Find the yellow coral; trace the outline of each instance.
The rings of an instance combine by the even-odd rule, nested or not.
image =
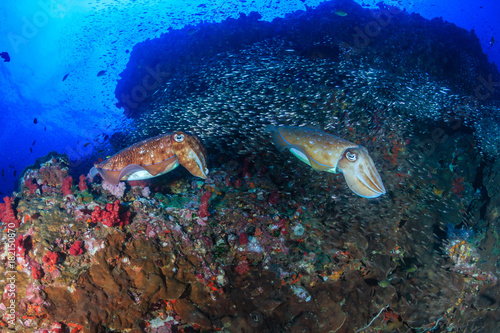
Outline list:
[[[433,188],[435,189],[433,191],[435,195],[440,196],[443,194],[444,190],[441,190],[437,188]]]
[[[341,276],[343,273],[343,271],[341,270],[337,271],[335,271],[329,276],[329,280],[330,279],[334,281],[338,280]]]

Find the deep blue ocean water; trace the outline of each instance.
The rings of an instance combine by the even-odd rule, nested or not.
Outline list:
[[[0,101],[2,130],[0,134],[1,160],[0,194],[4,195],[16,190],[19,175],[25,167],[52,150],[68,154],[77,167],[95,152],[96,147],[104,143],[107,138],[128,121],[123,114],[123,110],[114,106],[117,102],[114,92],[119,75],[126,67],[131,51],[136,43],[155,38],[172,29],[178,29],[203,22],[219,22],[228,18],[236,18],[242,13],[259,12],[263,20],[269,21],[295,11],[317,6],[321,1],[290,0],[274,1],[175,1],[166,3],[162,1],[136,1],[124,2],[88,0],[83,2],[42,0],[38,1],[23,0],[14,2],[4,2],[1,6],[1,51],[9,54],[11,62],[2,62],[0,66]],[[500,4],[494,0],[482,1],[391,1],[387,4],[396,6],[430,19],[440,17],[468,30],[474,29],[484,51],[492,63],[500,64],[499,24]],[[376,1],[359,1],[365,7],[376,7]]]

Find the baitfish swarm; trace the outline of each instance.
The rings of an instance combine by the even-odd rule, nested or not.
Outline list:
[[[224,151],[231,149],[241,154],[267,149],[258,135],[267,124],[312,125],[327,129],[336,128],[340,137],[348,136],[344,113],[350,117],[352,126],[360,117],[371,117],[374,110],[382,109],[386,119],[391,119],[390,132],[396,126],[403,131],[414,125],[408,119],[416,119],[420,121],[436,121],[447,116],[447,110],[453,110],[454,114],[475,129],[474,134],[479,150],[495,155],[500,148],[500,128],[495,107],[468,102],[467,96],[456,94],[418,69],[403,74],[391,72],[380,61],[367,58],[333,61],[327,58],[316,58],[304,57],[292,49],[287,42],[278,38],[251,45],[236,52],[225,52],[195,66],[192,71],[170,78],[154,92],[149,102],[144,102],[135,111],[138,116],[121,128],[130,144],[158,134],[165,128],[184,127],[203,140],[205,146]]]
[[[376,169],[373,161],[365,148],[320,130],[307,127],[285,126],[280,127],[268,126],[267,130],[272,132],[274,143],[280,151],[288,150],[300,160],[318,171],[325,171],[335,173],[342,172],[350,189],[358,195],[367,198],[374,198],[386,193],[385,189],[380,176]]]

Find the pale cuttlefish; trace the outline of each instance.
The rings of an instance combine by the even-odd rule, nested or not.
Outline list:
[[[266,130],[272,132],[274,142],[277,148],[281,151],[288,150],[300,160],[318,171],[325,171],[335,173],[342,172],[350,189],[358,195],[367,198],[374,198],[386,193],[384,185],[372,159],[365,148],[325,132],[322,130],[306,127],[281,126],[283,127],[268,126]]]
[[[208,171],[206,164],[206,149],[197,137],[181,131],[176,131],[144,140],[122,150],[101,163],[95,165],[90,171],[89,176],[92,178],[99,173],[103,179],[116,186],[121,180],[140,180],[147,179],[159,176],[169,172],[180,165],[184,166],[192,175],[205,179],[207,177]]]

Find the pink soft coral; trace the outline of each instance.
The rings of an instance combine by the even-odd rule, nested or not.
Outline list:
[[[42,260],[45,264],[50,266],[53,265],[57,264],[59,257],[57,253],[58,252],[54,252],[48,251],[44,257],[43,256]]]
[[[13,229],[19,227],[20,222],[16,217],[15,213],[12,207],[13,200],[14,199],[7,196],[5,197],[4,198],[4,204],[0,203],[0,219],[3,223],[7,224],[7,227]]]
[[[62,188],[63,196],[66,196],[73,193],[71,189],[73,178],[70,176],[68,176],[64,178],[62,182]]]
[[[79,184],[78,184],[80,192],[81,191],[83,191],[88,189],[88,187],[86,183],[86,176],[82,174],[83,175],[80,175],[79,180]]]
[[[198,212],[198,216],[202,219],[206,220],[206,219],[210,214],[208,210],[208,202],[212,194],[212,192],[206,191],[202,196],[200,200],[199,210]]]
[[[82,241],[77,241],[70,247],[69,251],[70,255],[75,256],[77,256],[83,254]]]
[[[104,225],[110,227],[117,226],[121,227],[129,223],[130,212],[124,212],[120,214],[120,201],[116,200],[113,204],[109,203],[106,206],[105,211],[98,206],[95,207],[94,211],[91,215],[92,221],[94,223],[100,222]]]

